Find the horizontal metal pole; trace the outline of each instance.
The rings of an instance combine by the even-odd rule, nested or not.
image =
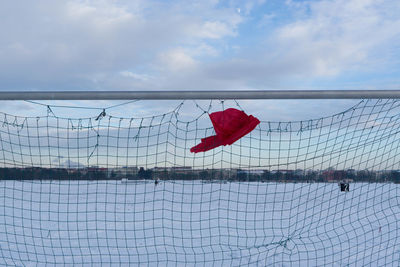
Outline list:
[[[387,99],[400,98],[400,90],[250,90],[231,90],[227,91],[0,91],[0,100],[132,100],[136,99],[145,100],[159,100],[208,99]]]

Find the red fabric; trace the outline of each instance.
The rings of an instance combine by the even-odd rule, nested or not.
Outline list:
[[[201,143],[193,147],[192,147],[190,151],[195,153],[200,152],[204,152],[212,149],[222,145],[230,145],[253,130],[260,122],[258,119],[251,115],[247,115],[245,112],[232,108],[222,111],[216,112],[209,115],[216,133],[216,135],[208,137],[201,139]]]

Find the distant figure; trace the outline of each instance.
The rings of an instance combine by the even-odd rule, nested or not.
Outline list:
[[[157,186],[159,182],[159,179],[155,179],[155,186]]]
[[[342,182],[340,184],[340,190],[343,192],[349,192],[349,184],[350,183]]]

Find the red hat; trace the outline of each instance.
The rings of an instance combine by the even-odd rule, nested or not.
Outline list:
[[[232,108],[223,111],[215,112],[209,115],[213,125],[216,135],[208,137],[201,139],[201,143],[193,147],[192,147],[190,151],[195,153],[200,152],[204,152],[222,145],[230,145],[253,130],[260,122],[258,119],[251,115],[247,115],[245,112]]]

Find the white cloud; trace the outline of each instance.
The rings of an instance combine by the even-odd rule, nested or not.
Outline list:
[[[386,69],[391,73],[399,63],[400,23],[400,1],[388,1],[380,2],[372,1],[344,0],[327,1],[288,2],[289,9],[294,9],[295,17],[286,23],[280,23],[266,34],[264,41],[249,47],[241,46],[235,55],[222,61],[209,62],[202,64],[199,81],[203,83],[208,79],[213,84],[219,85],[225,82],[226,88],[231,88],[234,80],[233,88],[260,88],[264,89],[273,88],[301,88],[310,89],[311,81],[325,79],[335,85],[340,84],[335,88],[364,88],[377,89],[382,88],[382,84],[389,85],[387,81],[375,81],[373,85],[366,81],[341,81],[341,77],[348,73],[367,74],[373,75]],[[280,18],[268,11],[267,15],[275,21]],[[393,78],[389,87],[393,88]],[[399,88],[399,84],[394,87]]]
[[[153,1],[113,1],[109,0],[95,1],[75,1],[57,2],[46,0],[39,3],[25,3],[24,9],[20,9],[17,2],[3,2],[0,7],[0,15],[2,19],[0,26],[0,32],[4,33],[0,42],[0,89],[25,89],[29,88],[42,89],[52,88],[65,89],[105,89],[109,87],[99,88],[102,84],[112,87],[117,85],[124,87],[114,74],[126,70],[147,75],[151,72],[156,72],[161,68],[175,68],[176,70],[194,65],[194,57],[203,57],[218,54],[218,48],[206,43],[208,39],[219,39],[236,34],[236,28],[241,18],[230,8],[217,8],[218,2],[208,1],[186,4],[176,2],[164,3]],[[160,54],[165,60],[161,62]],[[163,62],[165,66],[159,66]]]
[[[305,3],[309,8],[310,16],[288,24],[277,30],[275,42],[281,47],[277,52],[282,60],[304,65],[301,72],[308,75],[325,76],[336,75],[355,68],[364,68],[370,61],[374,49],[380,49],[381,55],[385,55],[385,46],[400,35],[400,17],[394,18],[386,15],[399,11],[399,4],[385,5],[380,1],[336,0],[338,1],[327,1],[309,2]]]
[[[142,74],[136,73],[129,71],[121,71],[120,74],[121,76],[131,78],[142,81],[146,82],[154,78],[154,77],[151,76],[146,74]]]
[[[78,22],[82,22],[87,23],[95,29],[99,31],[109,30],[114,28],[125,23],[139,22],[133,20],[135,11],[134,9],[129,11],[124,7],[116,6],[112,2],[104,1],[93,2],[81,1],[74,1],[66,4],[66,18]]]
[[[195,26],[199,28],[190,29],[190,31],[195,32],[198,37],[202,38],[219,39],[228,36],[234,36],[237,34],[234,30],[234,28],[221,21],[206,21],[201,25],[197,25]]]
[[[161,54],[160,59],[160,60],[167,69],[174,72],[179,71],[187,71],[192,69],[196,67],[196,63],[194,59],[187,53],[182,49],[178,48],[179,49],[174,49]]]
[[[191,48],[191,53],[195,56],[199,57],[208,56],[214,57],[219,55],[219,53],[217,49],[216,49],[212,46],[205,43],[202,43],[197,46]]]

